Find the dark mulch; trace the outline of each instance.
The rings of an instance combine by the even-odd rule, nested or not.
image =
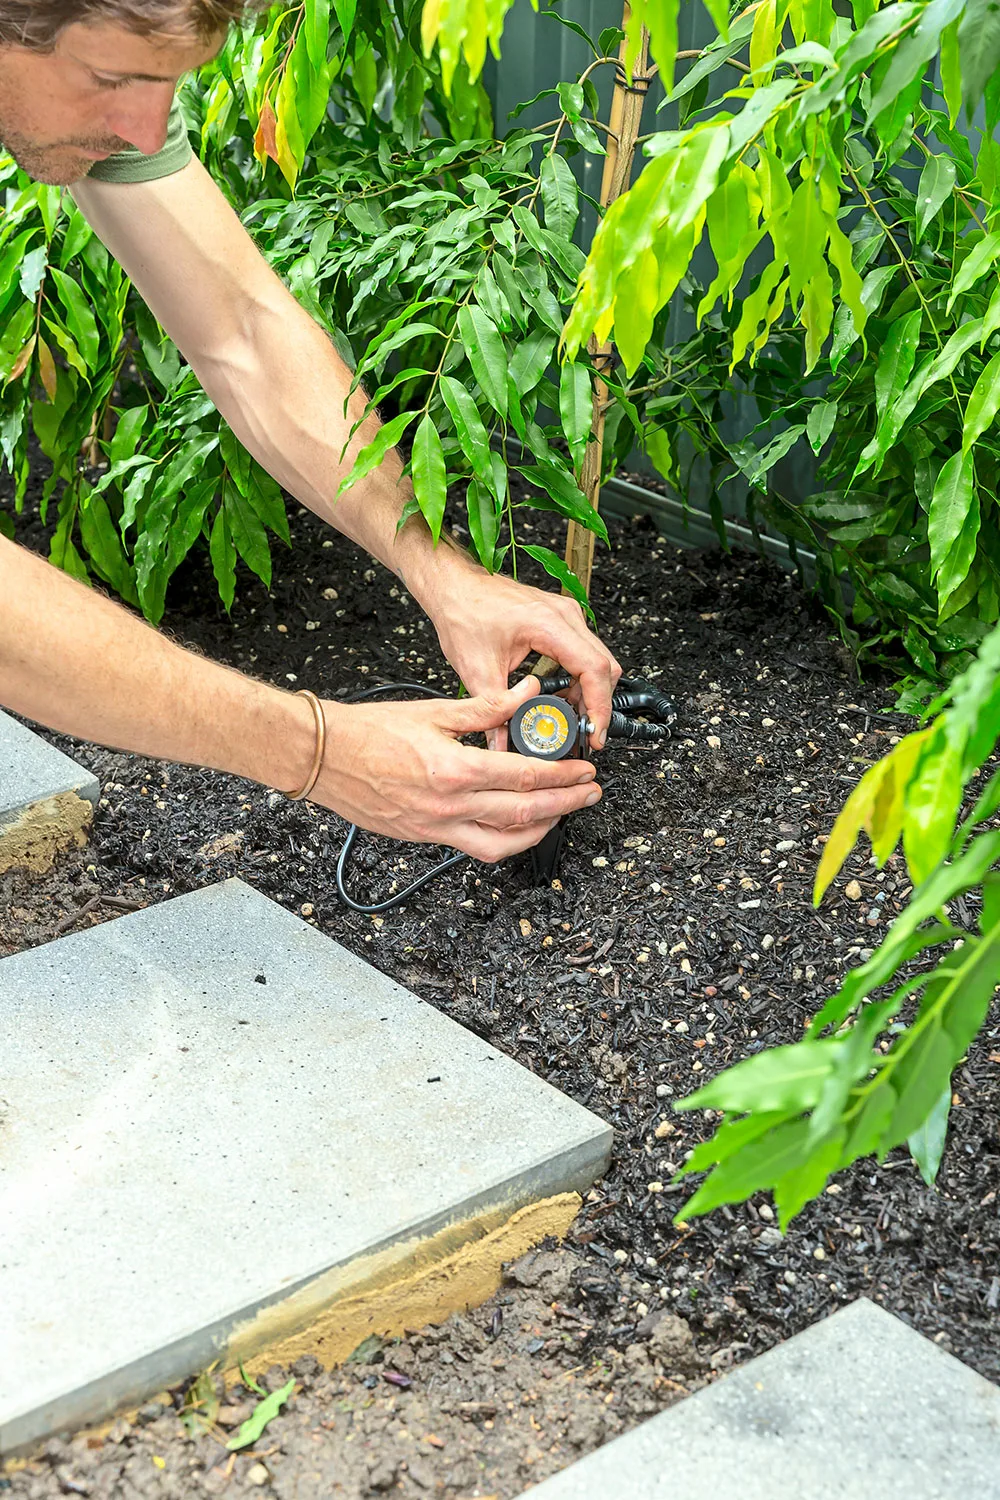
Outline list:
[[[955,1077],[955,1111],[937,1188],[926,1188],[904,1152],[854,1166],[801,1214],[783,1239],[764,1201],[723,1210],[680,1231],[671,1222],[686,1193],[669,1185],[675,1169],[711,1125],[701,1117],[673,1115],[670,1104],[726,1065],[769,1044],[793,1040],[844,971],[875,944],[908,892],[905,868],[895,860],[881,873],[859,852],[817,913],[809,899],[821,842],[856,778],[910,722],[890,714],[887,688],[858,685],[826,622],[788,576],[757,557],[678,552],[645,521],[615,523],[612,553],[599,556],[593,599],[607,639],[629,672],[656,680],[676,696],[681,720],[668,752],[607,750],[599,762],[604,802],[573,819],[561,877],[551,888],[532,885],[528,860],[455,870],[382,919],[354,915],[339,903],[332,878],[345,827],[336,817],[235,780],[68,743],[101,777],[105,792],[92,846],[69,879],[82,881],[31,926],[27,897],[0,919],[0,952],[46,938],[74,904],[102,892],[150,902],[235,874],[308,920],[614,1124],[617,1147],[609,1174],[589,1195],[566,1251],[576,1267],[571,1309],[587,1320],[586,1367],[645,1360],[642,1318],[661,1309],[681,1314],[715,1370],[751,1357],[861,1294],[871,1297],[993,1380],[1000,1380],[997,1302],[1000,1298],[1000,1016],[997,1012]],[[338,695],[377,681],[416,678],[438,688],[456,685],[428,624],[382,569],[303,514],[294,519],[295,552],[278,558],[272,593],[249,580],[229,620],[214,598],[210,571],[192,565],[179,581],[165,627],[208,654],[274,681]],[[425,867],[435,854],[366,839],[355,865],[354,887],[380,895]],[[439,1494],[516,1494],[539,1469],[508,1467],[480,1488],[447,1476],[432,1444],[427,1457]],[[283,1481],[281,1455],[267,1460],[280,1494],[313,1493]],[[650,1406],[671,1400],[670,1371],[661,1370]],[[553,1442],[564,1429],[532,1435],[522,1420],[519,1444]],[[416,1495],[421,1487],[402,1470],[388,1482]],[[506,1418],[478,1435],[485,1455]],[[544,517],[533,539],[556,541]],[[96,905],[80,924],[115,915]]]

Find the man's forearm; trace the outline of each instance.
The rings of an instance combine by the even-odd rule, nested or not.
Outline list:
[[[361,417],[367,398],[359,389],[343,409],[352,376],[321,329],[276,282],[271,299],[256,305],[244,357],[210,362],[199,371],[206,390],[245,445],[282,486],[315,513],[360,544],[398,576],[424,608],[448,571],[472,570],[478,566],[446,537],[435,550],[423,517],[414,517],[398,532],[399,516],[412,491],[398,454],[391,450],[373,473],[338,498],[337,490],[363,446],[375,437],[380,423],[373,413],[364,421],[341,459],[351,427]]]
[[[411,491],[397,454],[390,452],[376,471],[338,499],[337,491],[360,449],[378,430],[378,419],[371,415],[353,439],[346,459],[340,459],[351,427],[364,408],[365,395],[355,392],[346,418],[343,405],[352,378],[324,332],[303,310],[267,264],[202,166],[194,161],[180,173],[156,183],[130,187],[85,181],[73,189],[82,209],[110,249],[129,271],[152,310],[178,343],[214,402],[248,449],[290,493],[386,564],[425,608],[440,593],[447,577],[479,569],[465,553],[446,541],[435,549],[423,519],[415,516],[397,536],[396,526]]]
[[[287,791],[303,783],[309,768],[314,742],[312,714],[307,702],[187,652],[118,606],[14,544],[0,538],[0,598],[3,602],[0,636],[0,704],[52,728],[118,748],[232,772]]]

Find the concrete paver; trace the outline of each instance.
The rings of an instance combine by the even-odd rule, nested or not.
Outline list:
[[[236,1331],[302,1297],[373,1256],[415,1263],[429,1237],[478,1214],[506,1214],[558,1194],[585,1190],[606,1164],[612,1133],[605,1123],[305,923],[236,880],[118,919],[0,962],[0,1381],[0,1451],[8,1452],[141,1399],[225,1355]]]
[[[1000,1500],[1000,1390],[871,1301],[860,1299],[527,1492],[528,1500],[768,1500],[952,1500]]]

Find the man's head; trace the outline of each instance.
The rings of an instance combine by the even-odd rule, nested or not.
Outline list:
[[[168,113],[178,77],[212,57],[223,41],[228,24],[245,12],[245,0],[0,0],[0,143],[35,180],[65,184],[84,176],[94,161],[133,145],[146,154],[159,150],[165,138]]]

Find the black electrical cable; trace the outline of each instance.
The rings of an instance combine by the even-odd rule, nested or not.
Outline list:
[[[338,894],[346,905],[359,913],[373,915],[393,909],[418,891],[433,879],[470,858],[466,853],[456,852],[437,864],[401,891],[381,902],[366,904],[356,901],[348,892],[345,885],[345,875],[351,851],[359,831],[358,825],[352,823],[338,859],[335,876]],[[353,703],[376,697],[386,693],[414,692],[424,697],[448,698],[453,695],[417,683],[403,682],[379,685],[350,694],[338,701]]]

